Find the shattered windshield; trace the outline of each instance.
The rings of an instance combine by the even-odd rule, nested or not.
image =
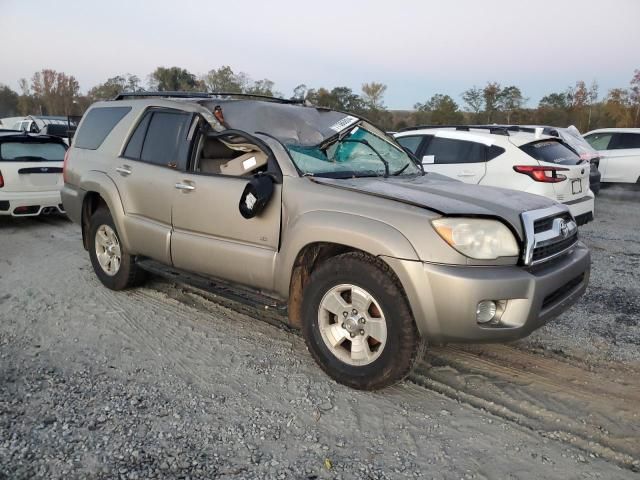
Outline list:
[[[338,178],[369,176],[408,175],[422,174],[421,170],[406,152],[379,133],[373,128],[364,126],[360,124],[350,128],[315,146],[306,146],[294,143],[285,144],[294,162],[303,175],[323,176]]]

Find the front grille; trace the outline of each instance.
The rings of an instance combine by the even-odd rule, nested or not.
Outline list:
[[[562,218],[566,221],[570,221],[572,216],[568,213],[562,214],[536,220],[534,223],[534,232],[535,234],[548,231],[552,229],[553,221],[557,218]]]
[[[535,262],[539,261],[557,254],[567,249],[577,242],[577,234],[576,234],[568,238],[547,245],[541,246],[534,248],[533,252],[532,261]]]
[[[584,273],[573,279],[558,289],[554,291],[545,297],[542,306],[542,310],[556,303],[561,299],[565,297],[569,294],[583,282],[584,278]]]

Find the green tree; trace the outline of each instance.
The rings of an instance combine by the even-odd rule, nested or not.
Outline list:
[[[366,110],[364,102],[360,96],[356,94],[348,87],[335,87],[330,91],[325,88],[313,89],[308,90],[307,94],[307,98],[312,104],[336,110],[351,112],[360,115],[364,114]]]
[[[274,88],[276,83],[268,79],[264,79],[251,82],[244,92],[255,95],[276,96],[280,96],[279,92],[276,92]]]
[[[507,123],[511,123],[512,114],[522,109],[526,100],[523,96],[521,90],[515,86],[509,86],[502,89],[499,94],[497,101],[497,106],[499,110],[505,113]]]
[[[488,82],[486,86],[483,89],[483,98],[487,122],[488,123],[492,122],[496,112],[499,110],[500,104],[500,99],[502,90],[499,83],[495,82]]]
[[[244,72],[235,73],[230,66],[223,66],[219,68],[211,70],[204,76],[202,80],[206,86],[207,90],[213,92],[220,92],[241,93],[245,92],[249,83],[249,78]]]
[[[419,103],[414,106],[416,112],[414,115],[414,119],[417,124],[422,124],[426,123],[436,125],[454,125],[463,123],[464,117],[457,104],[449,95],[440,94],[436,94],[423,104]]]
[[[0,117],[7,117],[16,116],[18,113],[18,93],[16,92],[6,85],[0,84]]]
[[[204,89],[203,83],[195,78],[197,77],[185,69],[173,66],[168,68],[164,67],[157,67],[155,71],[150,75],[149,82],[151,88],[160,91],[194,91]]]
[[[461,95],[461,97],[466,106],[469,111],[473,113],[474,121],[476,123],[479,119],[479,112],[483,109],[484,105],[484,97],[483,90],[478,87],[474,86],[473,87],[465,91]]]
[[[93,101],[112,99],[119,94],[125,92],[130,92],[135,93],[144,91],[141,85],[139,77],[127,73],[127,74],[115,76],[108,79],[103,83],[96,86],[89,90],[88,97]]]

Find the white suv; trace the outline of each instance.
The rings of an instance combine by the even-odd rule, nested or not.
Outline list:
[[[589,187],[590,164],[582,159],[558,138],[544,135],[539,130],[535,133],[509,131],[503,127],[457,126],[453,127],[414,127],[394,135],[400,144],[411,151],[421,160],[426,171],[438,173],[464,182],[512,189],[542,195],[567,205],[580,226],[594,219],[594,196]]]
[[[33,216],[52,213],[64,213],[60,194],[63,184],[63,160],[68,147],[61,138],[55,136],[31,134],[26,132],[0,131],[0,215],[25,216]]]
[[[640,128],[608,128],[595,130],[585,133],[584,137],[601,155],[599,168],[602,175],[601,182],[628,183],[640,183]]]

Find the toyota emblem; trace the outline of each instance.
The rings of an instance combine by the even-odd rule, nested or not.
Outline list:
[[[563,238],[567,238],[569,234],[569,227],[564,219],[560,219],[559,225],[559,229],[561,234]]]
[[[45,173],[49,171],[48,167],[40,167],[40,171]]]

